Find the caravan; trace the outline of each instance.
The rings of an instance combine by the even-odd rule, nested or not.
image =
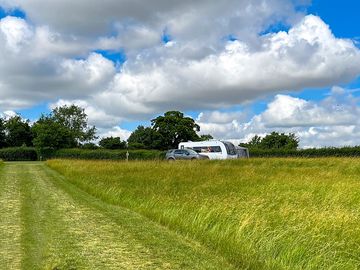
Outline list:
[[[204,141],[192,142],[192,141],[180,143],[178,147],[180,149],[192,149],[202,155],[205,155],[209,157],[209,159],[234,159],[238,158],[238,154],[236,149],[235,147],[231,142],[214,140],[210,140],[208,141]]]

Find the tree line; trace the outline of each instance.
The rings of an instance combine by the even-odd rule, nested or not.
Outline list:
[[[250,149],[251,150],[280,150],[278,149],[287,150],[295,150],[298,148],[299,144],[299,138],[293,133],[286,134],[284,133],[273,132],[263,137],[256,135],[251,138],[249,142],[245,143],[240,143],[240,146],[246,147]]]
[[[17,115],[6,119],[0,117],[0,148],[28,146],[29,147],[57,149],[70,148],[78,148],[95,149],[100,147],[107,149],[149,149],[164,150],[173,148],[177,148],[179,143],[185,141],[202,141],[214,138],[210,135],[197,135],[201,127],[190,117],[186,117],[182,112],[176,111],[169,111],[151,120],[149,127],[139,126],[133,131],[127,141],[123,140],[119,137],[107,137],[99,139],[99,146],[92,142],[97,139],[95,126],[89,126],[87,116],[83,108],[75,105],[64,105],[53,109],[49,114],[44,114],[33,124]],[[262,138],[256,135],[248,142],[240,145],[252,149],[296,149],[300,140],[293,134],[288,134],[274,132]]]
[[[79,147],[85,142],[95,139],[96,127],[89,127],[87,123],[87,116],[82,108],[74,105],[69,106],[64,106],[53,109],[51,113],[42,115],[35,123],[31,124],[29,120],[25,120],[18,115],[13,116],[7,119],[0,118],[0,148],[9,147],[33,146],[40,148],[47,147],[57,149]]]
[[[200,128],[191,117],[185,117],[183,113],[176,111],[170,111],[151,120],[151,127],[138,126],[135,131],[131,134],[126,142],[119,137],[109,137],[101,138],[98,146],[91,141],[98,139],[95,126],[89,126],[87,116],[83,108],[75,105],[64,105],[53,109],[49,114],[44,114],[33,124],[17,115],[6,119],[0,117],[0,148],[25,146],[29,147],[57,149],[68,148],[82,148],[91,149],[101,147],[107,149],[124,149],[128,147],[131,149],[155,149],[162,150],[172,148],[177,148],[178,142],[191,140],[194,141],[212,139],[212,135],[197,135]]]

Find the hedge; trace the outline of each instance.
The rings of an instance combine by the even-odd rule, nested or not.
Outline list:
[[[51,158],[63,158],[82,159],[117,160],[126,160],[126,150],[114,150],[98,149],[94,150],[82,149],[63,149],[59,150],[47,149],[36,150],[35,148],[27,147],[20,147],[16,148],[6,148],[0,149],[0,160],[9,161],[26,161],[45,160]],[[360,146],[355,147],[331,148],[308,149],[290,150],[271,150],[249,149],[250,157],[305,157],[303,158],[312,157],[360,157]],[[164,159],[165,155],[165,151],[151,150],[129,150],[129,160],[155,160]]]
[[[356,147],[350,147],[334,148],[336,147],[322,148],[301,149],[295,150],[277,149],[271,150],[249,149],[250,157],[360,157],[360,147],[358,146]]]
[[[37,152],[36,152],[35,148],[27,147],[17,147],[15,148],[6,148],[0,149],[0,160],[9,161],[36,161],[38,158]]]
[[[126,160],[126,154],[127,150],[114,150],[98,149],[94,150],[82,149],[63,149],[55,151],[50,158],[63,158],[80,159],[103,160]],[[165,155],[164,151],[152,150],[129,150],[129,160],[149,160],[164,159]]]

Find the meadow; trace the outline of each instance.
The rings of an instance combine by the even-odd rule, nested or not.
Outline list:
[[[352,158],[320,158],[316,159],[276,158],[245,160],[187,162],[143,161],[139,162],[59,160],[46,161],[48,166],[63,176],[62,181],[77,188],[109,205],[124,207],[149,219],[176,233],[185,239],[191,239],[207,250],[225,260],[236,269],[360,269],[360,159]],[[192,267],[196,269],[206,269],[211,263],[204,267]],[[143,230],[149,230],[144,223]],[[154,243],[162,240],[154,238]]]
[[[124,269],[128,270],[151,269],[235,269],[224,258],[211,252],[193,240],[179,235],[165,227],[158,224],[135,212],[119,206],[109,204],[93,197],[70,183],[67,179],[50,169],[41,162],[6,162],[0,168],[0,270],[11,270],[99,270]]]

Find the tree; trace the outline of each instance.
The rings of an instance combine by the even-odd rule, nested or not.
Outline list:
[[[240,144],[240,146],[242,146],[255,149],[288,149],[297,149],[299,143],[299,139],[294,135],[296,134],[291,133],[287,135],[284,133],[279,134],[278,132],[271,132],[273,133],[267,135],[263,138],[257,135],[254,136],[249,142],[244,144],[244,143]]]
[[[25,145],[26,146],[32,146],[32,142],[33,136],[30,125],[28,120],[23,120],[20,116],[16,115],[8,119],[5,124],[6,138],[6,145],[10,147],[17,147]]]
[[[60,124],[68,129],[70,134],[71,139],[75,142],[76,146],[79,146],[81,142],[85,142],[90,141],[96,138],[95,134],[96,134],[96,127],[89,127],[87,123],[87,116],[83,108],[79,107],[75,105],[71,105],[69,106],[65,105],[60,107],[55,108],[52,112],[52,117],[54,121]]]
[[[162,137],[158,132],[153,129],[149,127],[144,128],[146,127],[140,125],[135,129],[127,140],[129,148],[134,149],[161,149],[163,148],[162,143]]]
[[[6,132],[5,123],[4,119],[0,118],[0,148],[2,148],[6,146],[6,135],[5,130]]]
[[[239,146],[250,148],[260,148],[260,146],[262,138],[260,136],[256,135],[247,143],[240,143]]]
[[[204,135],[200,135],[199,140],[202,141],[206,141],[214,139],[213,138],[213,136],[209,134],[202,134]]]
[[[200,139],[196,132],[200,131],[200,128],[191,117],[184,117],[184,114],[178,111],[167,111],[164,115],[151,120],[152,128],[162,136],[162,148],[166,149],[173,148],[177,148],[179,143],[183,141],[190,141],[188,140],[196,141]]]
[[[55,149],[66,148],[70,148],[75,146],[75,142],[71,136],[70,131],[68,128],[54,120],[51,115],[47,116],[43,116],[34,124],[32,128],[34,135],[33,143],[35,147],[40,148],[51,148]]]
[[[86,143],[85,143],[80,146],[82,149],[93,150],[97,149],[100,147],[94,143],[90,142]]]
[[[101,139],[99,143],[100,146],[106,149],[125,149],[126,147],[126,143],[125,141],[121,141],[120,137],[107,137],[102,139]]]
[[[84,111],[84,109],[74,105],[69,106],[65,105],[65,106],[55,108],[50,114],[44,115],[34,124],[33,129],[35,136],[33,141],[35,146],[39,148],[43,148],[47,147],[56,149],[63,148],[79,147],[80,143],[89,141],[96,138],[95,133],[97,128],[93,127],[88,127],[87,120],[87,116]]]
[[[261,141],[260,145],[262,149],[297,149],[299,141],[299,139],[294,135],[296,134],[291,133],[287,135],[283,133],[280,134],[276,132],[272,132],[272,133],[265,136]]]

